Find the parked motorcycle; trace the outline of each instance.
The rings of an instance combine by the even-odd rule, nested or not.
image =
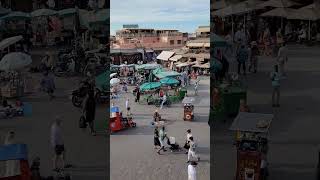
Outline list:
[[[72,92],[72,102],[75,107],[81,107],[84,99],[85,99],[86,96],[90,89],[93,89],[93,85],[88,81],[87,80],[85,81],[80,82],[80,87]]]

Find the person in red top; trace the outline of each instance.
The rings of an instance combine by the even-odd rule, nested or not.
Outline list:
[[[162,97],[163,97],[164,93],[162,89],[159,91],[159,96]]]

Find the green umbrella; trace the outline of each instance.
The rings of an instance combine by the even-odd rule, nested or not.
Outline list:
[[[161,85],[162,84],[167,85],[174,85],[179,83],[179,81],[178,80],[174,78],[167,77],[160,80]]]
[[[143,91],[152,90],[153,89],[157,89],[161,87],[161,83],[159,82],[148,82],[150,83],[145,83],[140,86],[140,90]]]
[[[74,8],[67,8],[69,9],[65,9],[58,11],[59,16],[65,17],[63,16],[69,16],[75,14],[76,14],[76,9]]]
[[[213,34],[211,38],[212,40],[213,38],[213,47],[225,47],[227,44],[226,40],[223,38],[215,34]]]
[[[152,72],[154,75],[158,74],[165,71],[163,70],[165,69],[159,68],[154,69]]]
[[[16,11],[14,12],[12,12],[6,15],[1,17],[0,20],[23,20],[30,19],[30,15],[31,14],[22,12]]]
[[[105,72],[99,75],[95,78],[96,87],[99,89],[104,89],[107,85],[109,82],[110,77],[109,73],[110,75],[109,71],[105,71]]]
[[[154,75],[156,76],[156,77],[160,79],[168,77],[174,77],[182,75],[181,74],[175,71],[162,71],[164,72],[160,72]]]
[[[58,14],[58,12],[54,10],[48,9],[39,9],[37,10],[36,10],[31,13],[31,17],[35,17],[46,16],[50,16]]]

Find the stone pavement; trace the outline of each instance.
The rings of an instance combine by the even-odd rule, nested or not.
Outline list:
[[[125,114],[125,101],[126,97],[130,97],[130,105],[137,127],[133,129],[126,130],[115,133],[110,137],[110,150],[111,180],[122,180],[126,179],[135,180],[183,180],[187,179],[187,156],[183,153],[172,153],[168,151],[159,156],[153,146],[153,135],[154,129],[150,124],[153,119],[153,114],[156,107],[153,105],[139,105],[134,102],[134,97],[131,92],[127,94],[122,94],[120,99],[113,101]],[[198,145],[198,152],[201,158],[197,171],[199,180],[208,180],[210,176],[210,163],[209,159],[210,155],[210,132],[208,124],[209,104],[209,77],[202,77],[199,87],[199,94],[196,98],[195,107],[195,121],[191,122],[184,122],[182,118],[183,116],[183,106],[181,103],[177,104],[172,104],[170,108],[165,107],[159,111],[162,117],[168,120],[167,130],[168,136],[174,136],[178,144],[183,147],[185,140],[185,131],[190,128]],[[188,95],[193,96],[193,85],[189,89]]]
[[[23,101],[30,103],[32,106],[32,115],[33,116],[1,120],[0,123],[0,143],[3,143],[3,137],[8,130],[14,130],[16,133],[17,141],[28,145],[30,163],[33,158],[37,156],[41,158],[41,174],[44,176],[52,175],[52,158],[53,150],[50,144],[50,127],[56,115],[61,115],[63,119],[63,132],[65,137],[66,155],[69,162],[75,166],[73,169],[68,170],[73,179],[82,180],[94,179],[95,180],[106,180],[106,172],[108,167],[107,156],[107,145],[106,141],[108,137],[102,134],[95,137],[91,136],[89,132],[84,132],[79,128],[78,123],[80,115],[81,115],[79,109],[75,108],[69,98],[71,91],[78,87],[79,79],[77,78],[56,78],[56,99],[50,101],[47,95],[42,92],[35,92],[35,93],[23,98]],[[105,104],[98,107],[96,117],[96,123],[101,124],[106,121],[107,108]],[[33,57],[34,63],[38,63],[39,59],[39,49]],[[39,81],[42,76],[41,74],[31,74],[36,81]]]
[[[307,47],[295,45],[296,46],[289,46],[289,61],[286,67],[288,78],[281,82],[281,89],[280,108],[271,108],[271,83],[269,77],[274,61],[272,58],[261,57],[259,60],[259,72],[256,74],[249,74],[245,80],[248,86],[248,104],[254,112],[263,113],[272,113],[276,116],[272,123],[270,131],[270,149],[268,154],[270,175],[269,179],[276,180],[291,179],[289,180],[311,179],[315,179],[316,167],[318,159],[317,147],[320,142],[319,128],[319,123],[318,119],[320,115],[318,108],[320,104],[320,87],[319,83],[320,67],[320,63],[319,59],[320,53],[320,47]],[[236,149],[232,144],[234,135],[227,130],[231,124],[232,120],[228,120],[226,123],[218,122],[212,130],[214,135],[213,180],[233,180],[236,168]],[[233,68],[236,68],[234,63]]]

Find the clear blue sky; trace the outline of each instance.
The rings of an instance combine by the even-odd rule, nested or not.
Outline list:
[[[115,34],[116,30],[121,29],[123,24],[138,24],[140,28],[170,29],[177,29],[183,32],[187,32],[191,33],[195,31],[198,26],[210,25],[210,0],[142,0],[111,0],[110,15],[110,22],[111,34]]]

